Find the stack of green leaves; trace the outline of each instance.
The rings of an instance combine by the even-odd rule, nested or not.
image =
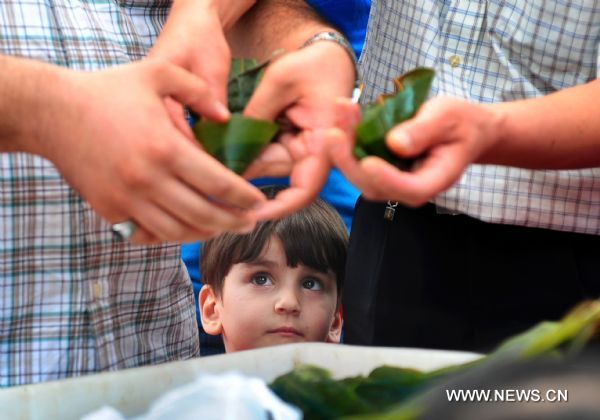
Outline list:
[[[232,115],[229,121],[222,123],[202,119],[194,124],[193,131],[197,139],[206,151],[221,162],[229,169],[239,174],[243,173],[249,165],[269,143],[278,131],[278,125],[269,121],[247,118],[241,114],[261,79],[264,69],[269,62],[258,65],[256,61],[251,59],[233,59],[231,67],[228,85],[228,105]]]
[[[361,376],[339,380],[333,379],[328,371],[314,366],[301,366],[289,373],[279,377],[270,385],[272,390],[285,401],[298,407],[303,411],[305,419],[326,419],[347,417],[365,419],[416,419],[424,408],[422,404],[424,395],[435,386],[459,374],[485,369],[498,364],[518,363],[531,358],[549,355],[561,355],[578,351],[600,327],[600,300],[581,303],[560,321],[541,323],[526,332],[504,342],[493,353],[472,362],[440,369],[429,372],[386,366],[375,369],[367,377]]]

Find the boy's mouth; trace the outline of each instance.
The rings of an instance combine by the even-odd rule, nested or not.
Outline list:
[[[279,327],[281,328],[274,329],[267,331],[270,334],[275,334],[284,337],[302,337],[304,336],[301,332],[296,329],[292,327]]]

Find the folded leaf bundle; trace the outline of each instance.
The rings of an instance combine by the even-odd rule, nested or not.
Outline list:
[[[356,144],[354,150],[355,156],[360,159],[370,155],[377,156],[401,169],[408,170],[412,165],[414,159],[403,159],[391,153],[385,143],[385,136],[396,125],[413,117],[419,108],[426,100],[435,74],[433,70],[428,68],[417,68],[405,74],[394,80],[395,94],[381,96],[376,103],[366,105],[363,109],[363,116],[355,131],[356,137]]]
[[[258,65],[254,59],[233,59],[228,84],[228,105],[232,115],[229,121],[222,123],[202,119],[194,124],[193,129],[196,138],[206,151],[235,173],[242,174],[249,165],[271,141],[279,129],[278,125],[270,121],[247,118],[241,115],[259,82],[268,62]]]
[[[233,113],[242,113],[263,76],[265,68],[269,64],[269,60],[259,64],[253,59],[232,59],[228,82],[228,108]]]
[[[229,169],[241,175],[249,165],[272,139],[278,130],[278,125],[269,121],[251,119],[235,113],[227,123],[218,123],[206,120],[200,121],[194,125],[193,130],[196,137],[201,143],[206,151],[221,162]]]

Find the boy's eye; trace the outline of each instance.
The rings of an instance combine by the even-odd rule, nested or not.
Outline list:
[[[272,279],[267,275],[265,274],[256,274],[252,276],[251,281],[254,284],[260,286],[272,285],[273,283]]]
[[[311,290],[320,290],[322,289],[322,285],[320,281],[318,279],[314,278],[307,278],[303,280],[302,285],[303,288]]]

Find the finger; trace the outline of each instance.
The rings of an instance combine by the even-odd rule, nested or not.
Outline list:
[[[256,221],[249,217],[247,213],[233,208],[226,208],[214,202],[210,201],[202,195],[183,184],[177,179],[172,178],[157,185],[153,198],[153,202],[181,222],[198,231],[216,230],[233,231],[244,233],[251,231],[254,227]]]
[[[310,146],[314,148],[317,144],[310,144],[310,139],[315,137],[313,131],[303,131],[295,135],[291,134],[285,134],[279,137],[278,142],[284,146],[293,161],[297,161],[312,153],[318,153],[318,150],[311,150]]]
[[[215,43],[205,43],[204,47],[203,55],[196,58],[192,66],[192,71],[206,81],[209,89],[214,97],[220,102],[227,105],[227,88],[231,62],[231,53],[226,43],[217,42]]]
[[[259,220],[276,219],[292,213],[304,207],[314,200],[319,193],[326,180],[330,167],[327,160],[324,156],[313,156],[307,157],[295,166],[290,179],[290,187],[282,191],[273,199],[268,201],[256,210],[250,213]]]
[[[335,126],[336,118],[335,106],[331,102],[331,98],[324,95],[305,93],[304,97],[295,102],[290,106],[285,109],[285,114],[294,125],[301,129],[325,129]]]
[[[437,102],[426,103],[415,117],[393,128],[386,136],[386,144],[392,152],[399,156],[410,157],[414,157],[422,154],[435,145],[442,143],[447,139],[451,129],[452,122],[442,117]]]
[[[372,197],[380,193],[364,171],[360,161],[353,155],[353,145],[348,136],[338,129],[331,129],[327,137],[329,155],[334,165],[339,168],[349,182],[356,186],[364,195]]]
[[[253,179],[261,177],[279,177],[288,176],[292,169],[293,162],[289,152],[287,150],[281,143],[273,143],[266,148],[251,164],[244,173],[243,176],[246,179]]]
[[[220,202],[228,206],[243,209],[252,208],[266,200],[264,194],[254,186],[250,184],[240,176],[228,169],[215,159],[191,143],[185,142],[176,156],[173,170],[175,174],[192,188],[200,192],[205,196]]]
[[[348,98],[340,98],[336,100],[335,107],[335,125],[347,134],[350,138],[354,138],[354,132],[361,119],[361,110],[359,105],[352,102],[352,100]]]
[[[289,133],[285,133],[280,136],[277,142],[270,145],[257,157],[253,163],[244,174],[245,179],[251,179],[260,176],[266,176],[279,177],[288,176],[293,169],[294,162],[300,160],[311,153],[315,154],[320,153],[323,148],[323,140],[319,137],[322,130],[316,130],[295,135]]]
[[[230,115],[229,111],[224,104],[217,100],[211,92],[205,82],[191,73],[174,65],[160,63],[154,67],[154,75],[157,85],[158,93],[163,96],[171,96],[179,102],[188,106],[196,113],[216,121],[224,121],[228,119]]]
[[[185,113],[182,106],[175,101],[169,97],[165,97],[164,100],[165,106],[172,122],[175,127],[186,137],[195,142],[195,137],[191,128],[185,116]]]
[[[254,92],[244,111],[245,116],[258,119],[269,120],[273,120],[281,113],[298,99],[297,93],[292,88],[292,80],[286,80],[286,76],[277,72],[272,72],[268,67],[258,86]]]
[[[429,154],[413,172],[400,171],[390,165],[379,165],[372,161],[365,161],[364,170],[385,193],[385,197],[380,195],[378,199],[389,199],[402,202],[412,206],[421,206],[438,194],[452,186],[459,178],[463,168],[467,165],[466,161],[448,149]]]
[[[135,233],[131,240],[134,243],[142,245],[150,245],[159,244],[163,242],[144,228],[138,225],[137,225]]]
[[[208,239],[221,232],[215,229],[197,229],[183,223],[175,218],[155,204],[145,201],[143,202],[139,201],[132,209],[132,216],[141,230],[141,232],[135,232],[131,239],[135,243],[140,243],[149,241],[149,237],[153,237],[162,242],[183,242]]]

